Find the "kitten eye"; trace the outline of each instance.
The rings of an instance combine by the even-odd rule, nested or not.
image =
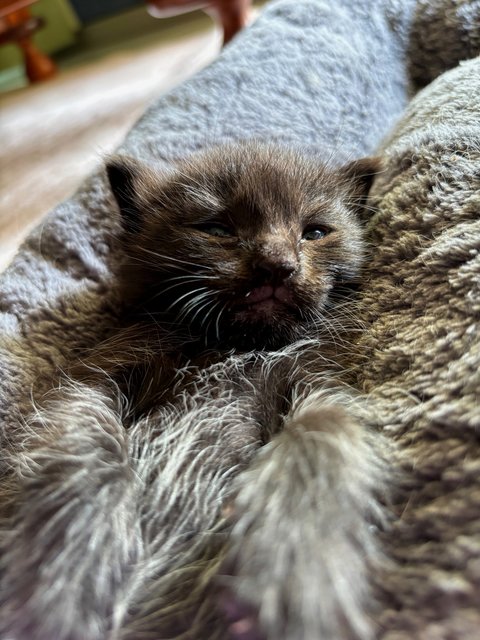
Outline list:
[[[302,236],[302,240],[318,240],[323,238],[329,233],[329,229],[319,226],[309,226],[304,229],[304,231]]]
[[[200,225],[196,226],[196,228],[209,235],[216,237],[233,237],[234,235],[233,231],[229,228],[221,224],[215,223],[207,223]]]

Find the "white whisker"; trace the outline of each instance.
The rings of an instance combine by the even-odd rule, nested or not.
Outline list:
[[[222,315],[226,309],[229,302],[225,302],[223,306],[217,316],[217,319],[215,325],[216,331],[216,335],[218,342],[220,339],[219,324]]]
[[[207,319],[215,308],[220,304],[221,304],[221,301],[217,301],[219,302],[215,303],[205,316],[202,321],[201,326],[203,327]],[[208,331],[208,327],[210,326],[210,322],[205,329],[205,333],[209,332]]]
[[[179,304],[180,301],[199,292],[208,289],[205,287],[199,287],[199,288],[192,290],[187,291],[187,292],[175,300],[165,311],[169,311],[174,307]]]
[[[215,316],[212,316],[207,324],[205,328],[204,335],[204,339],[206,344],[208,340],[208,337],[209,329],[213,321],[214,317]],[[220,303],[221,305],[221,301],[220,301],[214,305],[211,310],[207,315],[208,316]]]
[[[209,307],[207,306],[213,302],[211,300],[207,300],[207,301],[200,305],[196,312],[195,313],[191,318],[190,321],[193,323],[196,317],[197,317],[201,310],[205,309],[205,307]]]
[[[197,296],[192,300],[187,302],[183,307],[181,313],[177,316],[178,321],[181,321],[188,316],[188,314],[192,311],[207,298],[215,296],[215,292],[208,291],[204,293]],[[211,303],[211,300],[207,300],[207,303]]]
[[[179,264],[192,266],[196,268],[209,271],[213,271],[212,267],[184,260],[181,260],[172,256],[165,255],[148,249],[144,247],[140,247],[140,250],[153,256],[167,261],[168,262],[174,262]]]

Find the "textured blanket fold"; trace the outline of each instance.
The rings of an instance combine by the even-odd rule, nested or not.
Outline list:
[[[480,441],[480,346],[479,335],[480,307],[480,180],[478,165],[480,158],[479,96],[480,88],[480,61],[479,57],[442,76],[414,99],[384,149],[388,165],[376,183],[374,201],[379,209],[372,226],[372,240],[378,249],[369,265],[370,280],[363,293],[367,329],[360,339],[360,350],[365,357],[359,384],[377,398],[388,435],[399,445],[404,476],[396,508],[398,517],[385,539],[390,557],[398,563],[378,579],[386,605],[379,619],[383,638],[442,638],[469,639],[477,637],[480,629],[479,499]]]
[[[220,505],[232,482],[262,444],[255,416],[249,416],[249,396],[237,397],[226,368],[217,375],[226,380],[218,408],[222,416],[222,432],[214,432],[218,419],[207,405],[163,410],[156,418],[172,427],[157,438],[155,420],[144,421],[127,434],[119,423],[117,399],[98,396],[98,405],[75,396],[56,413],[80,416],[77,431],[62,430],[62,424],[47,424],[32,407],[58,380],[65,363],[97,344],[117,322],[118,302],[115,286],[117,221],[101,169],[30,235],[0,282],[0,420],[1,434],[0,635],[7,640],[85,640],[178,637],[211,640],[225,638],[225,626],[213,610],[210,578],[221,560],[226,536]],[[365,360],[358,385],[371,394],[387,434],[398,446],[404,471],[396,495],[397,519],[384,535],[385,550],[393,562],[376,580],[378,636],[388,639],[474,638],[480,627],[478,522],[478,400],[480,357],[476,328],[480,312],[478,129],[479,63],[477,59],[444,75],[416,98],[382,151],[388,161],[373,193],[378,212],[371,225],[373,250],[364,292],[366,332],[358,341]],[[372,153],[401,114],[411,92],[480,49],[479,2],[455,0],[417,1],[411,0],[281,0],[273,1],[253,27],[240,35],[211,66],[152,105],[128,136],[120,151],[164,164],[214,143],[253,137],[302,147],[324,159],[334,157],[337,162]],[[183,473],[184,482],[174,487],[167,482]],[[204,448],[206,424],[212,437]]]

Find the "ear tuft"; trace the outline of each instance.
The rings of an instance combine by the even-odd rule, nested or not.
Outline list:
[[[114,156],[106,162],[106,170],[111,189],[120,210],[122,218],[122,225],[127,232],[132,233],[139,230],[141,218],[141,208],[137,191],[138,179],[142,171],[140,163],[134,159],[123,156]]]
[[[375,176],[382,171],[382,164],[380,159],[376,157],[368,157],[353,161],[341,168],[341,173],[345,180],[348,184],[352,195],[351,196],[360,218],[365,221],[370,217],[366,208],[366,201]]]

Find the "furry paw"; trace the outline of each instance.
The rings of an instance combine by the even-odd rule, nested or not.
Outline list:
[[[221,600],[221,606],[225,617],[228,623],[228,636],[229,640],[265,640],[265,636],[261,631],[259,626],[258,613],[254,607],[241,601],[230,592],[224,591]]]

